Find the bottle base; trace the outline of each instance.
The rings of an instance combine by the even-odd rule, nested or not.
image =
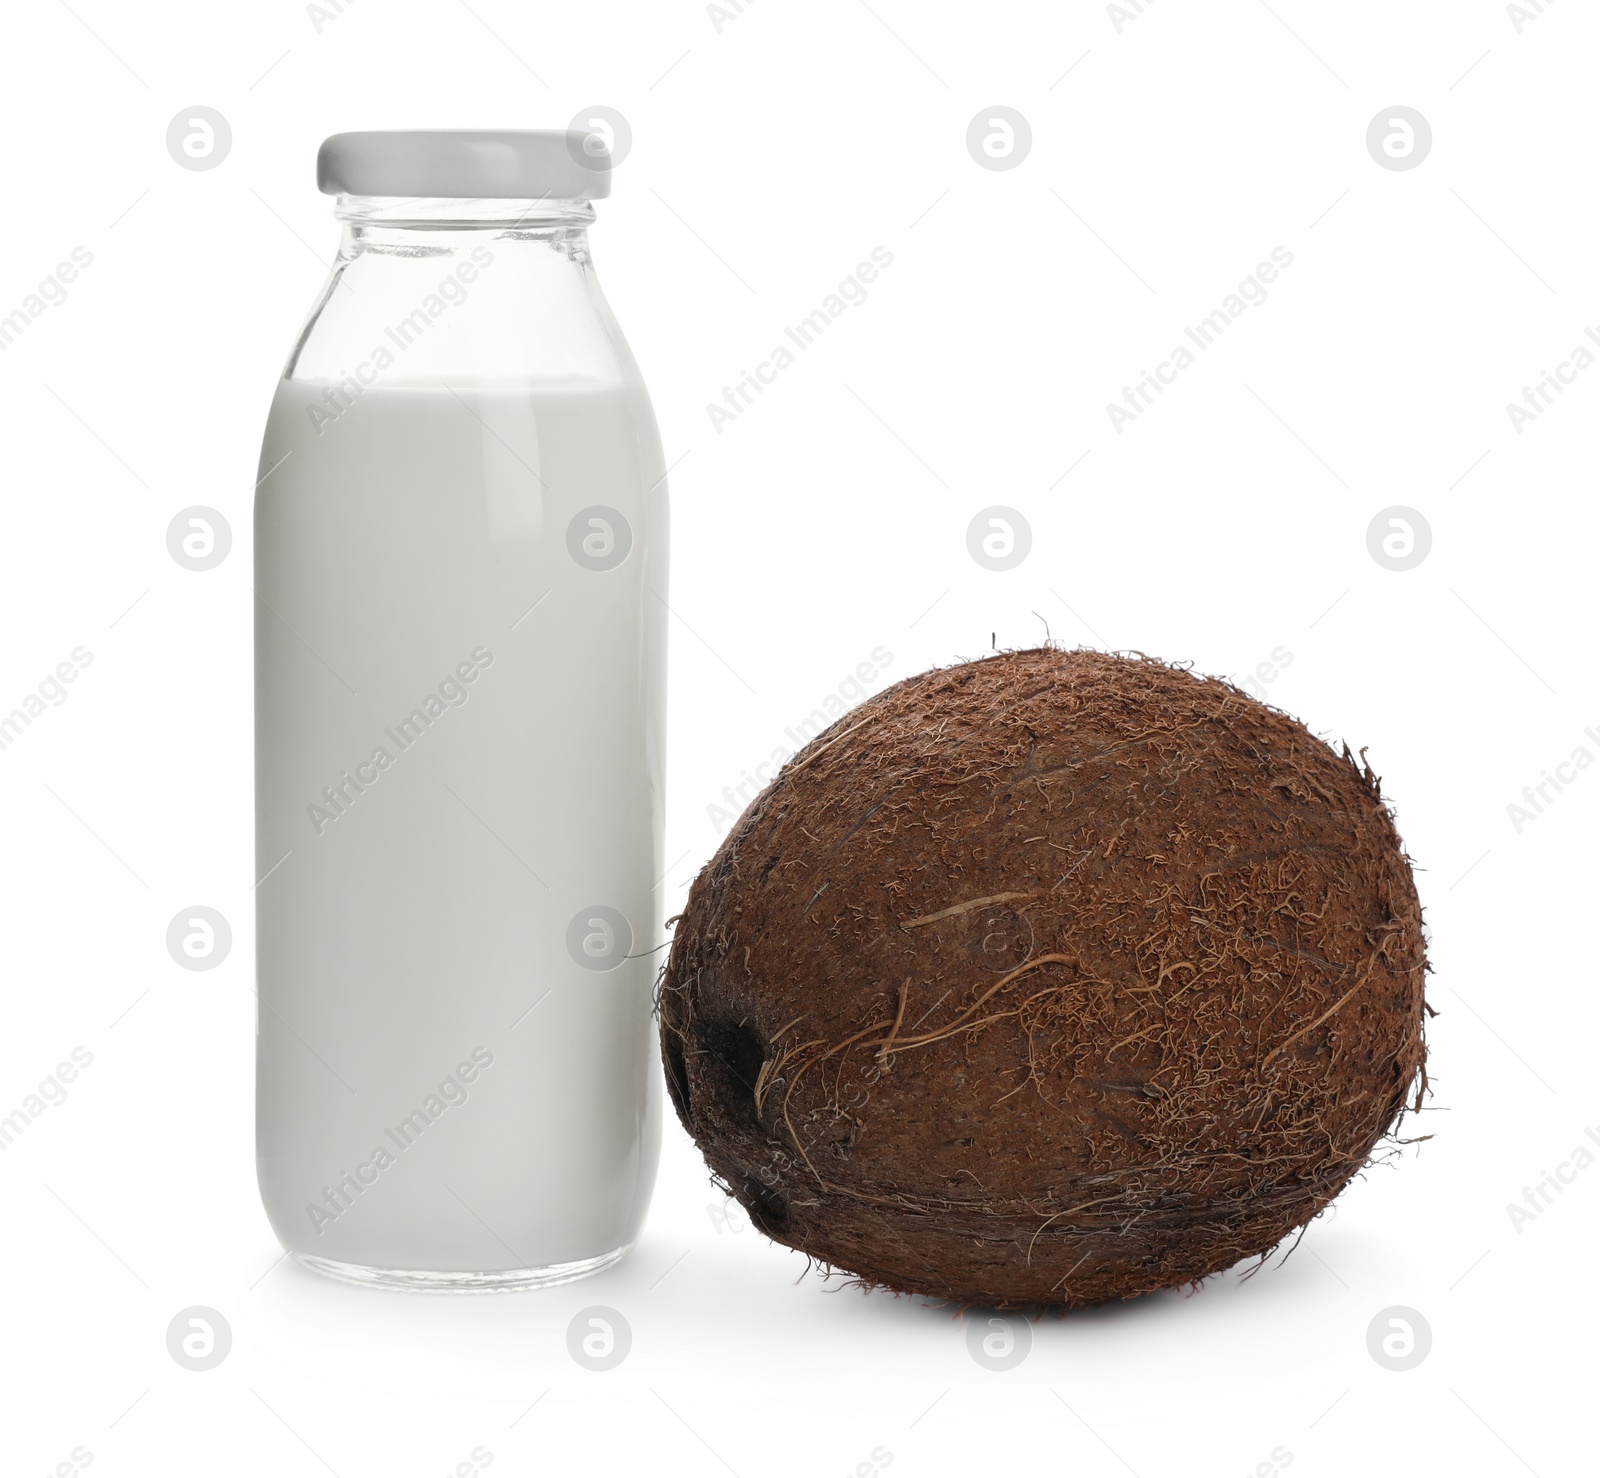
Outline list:
[[[632,1247],[631,1242],[599,1256],[540,1267],[494,1271],[438,1271],[388,1268],[350,1263],[303,1253],[290,1254],[302,1266],[322,1275],[360,1286],[443,1293],[487,1293],[510,1292],[556,1286],[590,1277],[618,1263]]]

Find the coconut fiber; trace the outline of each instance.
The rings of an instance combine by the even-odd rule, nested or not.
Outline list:
[[[1148,659],[1044,647],[924,673],[870,699],[811,742],[754,801],[692,887],[665,969],[659,1004],[666,1075],[677,1112],[718,1178],[765,1234],[869,1285],[991,1307],[1076,1306],[1184,1285],[1270,1250],[1329,1203],[1425,1092],[1423,923],[1408,860],[1371,768],[1227,683]]]

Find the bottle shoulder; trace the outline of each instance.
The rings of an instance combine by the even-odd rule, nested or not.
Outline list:
[[[538,384],[568,382],[626,387],[639,382],[638,368],[603,293],[586,250],[574,251],[570,242],[491,238],[484,241],[453,233],[442,244],[366,250],[339,258],[289,356],[284,379],[336,383],[350,375],[380,376],[388,386],[426,386],[454,380]]]

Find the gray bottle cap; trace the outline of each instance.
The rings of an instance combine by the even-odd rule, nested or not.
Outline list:
[[[414,198],[598,199],[610,196],[611,156],[601,135],[559,130],[406,130],[339,133],[325,140],[318,153],[318,187],[323,193]]]

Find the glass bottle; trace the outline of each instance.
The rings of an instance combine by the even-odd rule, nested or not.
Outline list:
[[[567,1281],[617,1262],[637,1237],[656,1176],[661,1108],[651,1018],[662,862],[668,495],[658,432],[641,376],[595,279],[586,232],[611,177],[601,141],[574,133],[339,134],[323,144],[318,177],[344,227],[339,255],[277,387],[265,434],[255,506],[257,875],[257,1162],[262,1199],[281,1244],[305,1266],[352,1281],[436,1289],[511,1289]]]

